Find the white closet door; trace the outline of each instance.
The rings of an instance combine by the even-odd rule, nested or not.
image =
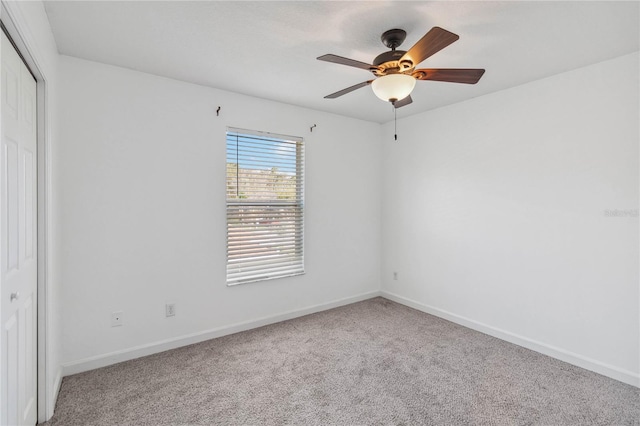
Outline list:
[[[0,251],[1,263],[0,286],[1,305],[0,376],[0,421],[2,425],[35,425],[37,418],[37,324],[36,318],[37,288],[37,222],[36,89],[36,82],[4,33],[0,31],[2,38],[0,54],[1,58],[1,119],[0,123],[1,139],[0,182]]]

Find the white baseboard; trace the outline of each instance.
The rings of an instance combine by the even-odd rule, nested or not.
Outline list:
[[[126,349],[63,364],[62,376],[66,376],[103,367],[137,358],[220,337],[291,319],[380,296],[380,291],[373,291],[350,297],[270,316],[208,330]]]
[[[450,321],[466,327],[492,336],[577,366],[603,375],[636,387],[640,387],[640,374],[613,366],[581,355],[528,338],[494,327],[478,322],[474,320],[421,303],[383,290],[381,296],[393,301],[418,310]]]

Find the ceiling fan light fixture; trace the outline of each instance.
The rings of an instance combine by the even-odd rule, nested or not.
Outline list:
[[[374,93],[377,97],[386,102],[393,102],[401,100],[407,97],[411,93],[414,88],[416,83],[416,79],[410,75],[400,74],[392,74],[380,77],[374,80],[371,84]]]

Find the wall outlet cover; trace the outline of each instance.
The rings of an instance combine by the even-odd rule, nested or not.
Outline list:
[[[175,310],[175,304],[173,303],[169,304],[166,304],[165,307],[165,313],[166,317],[176,316],[175,315],[176,311]]]

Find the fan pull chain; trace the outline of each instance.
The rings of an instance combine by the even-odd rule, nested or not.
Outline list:
[[[397,107],[396,109],[394,104],[394,140],[397,141]]]

